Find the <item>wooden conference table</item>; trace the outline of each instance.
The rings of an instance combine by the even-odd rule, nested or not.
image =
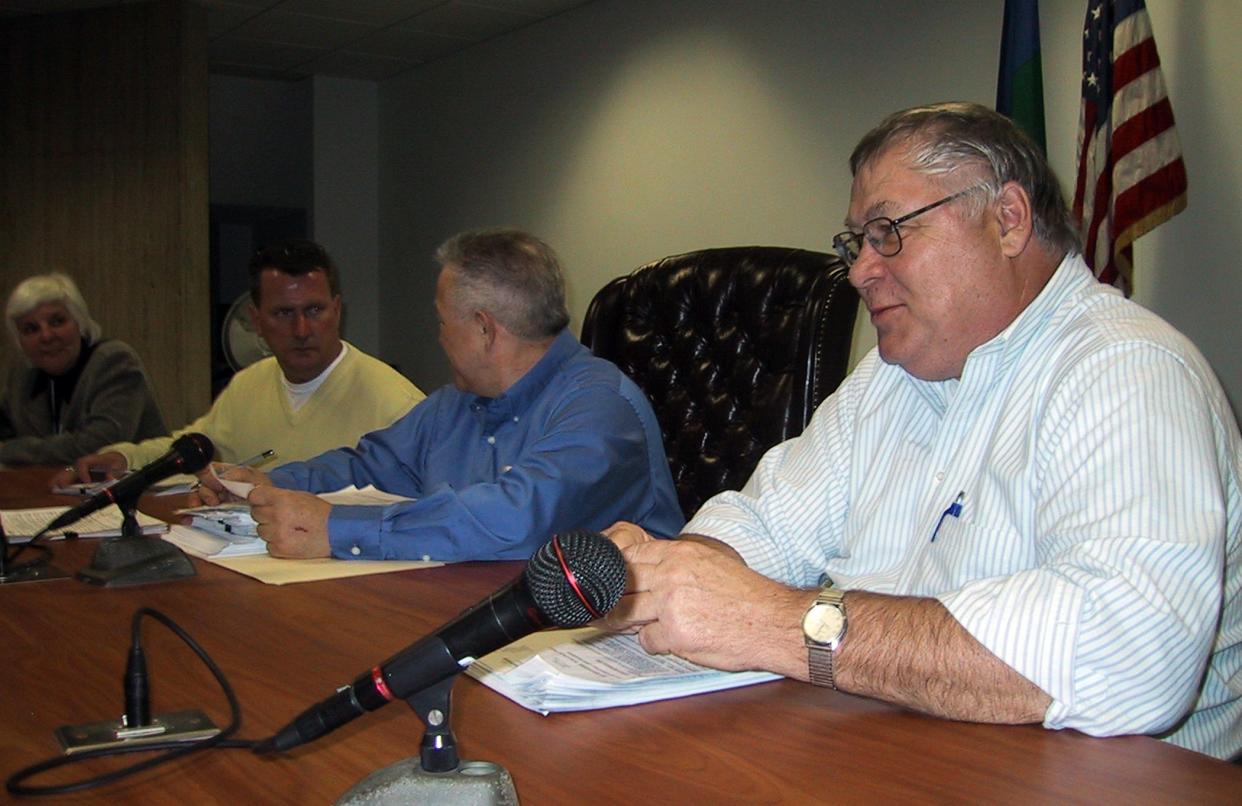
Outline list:
[[[464,674],[455,685],[452,721],[463,759],[491,761],[509,769],[523,804],[602,803],[1004,802],[1233,802],[1242,801],[1242,768],[1143,737],[1095,739],[1074,732],[958,723],[929,718],[875,701],[787,681],[639,706],[544,717],[521,708]],[[154,607],[171,617],[204,646],[229,678],[243,706],[242,738],[266,738],[310,704],[456,615],[520,572],[522,563],[477,563],[275,587],[195,559],[198,577],[140,587],[103,590],[71,579],[0,587],[0,767],[3,776],[60,752],[52,733],[56,727],[118,718],[131,615],[140,606]],[[285,756],[259,757],[244,750],[209,750],[102,789],[51,799],[57,803],[197,804],[202,803],[328,804],[374,770],[418,753],[423,725],[404,703],[393,703]],[[152,713],[202,708],[222,727],[229,721],[225,700],[199,660],[161,624],[145,619],[142,634],[152,681]],[[70,503],[44,493],[48,470],[0,471],[0,508]],[[89,561],[94,541],[53,542],[54,565],[71,572]],[[89,762],[30,782],[47,785],[116,766]],[[147,497],[143,509],[166,516],[179,501]]]

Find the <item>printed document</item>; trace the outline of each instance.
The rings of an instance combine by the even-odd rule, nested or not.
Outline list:
[[[764,672],[723,672],[702,667],[671,655],[649,655],[642,649],[634,635],[607,633],[592,627],[569,630],[549,630],[533,634],[477,660],[466,672],[520,705],[546,715],[551,712],[587,710],[635,704],[739,687],[779,679],[780,675]]]

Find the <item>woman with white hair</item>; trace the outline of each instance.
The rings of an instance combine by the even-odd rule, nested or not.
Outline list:
[[[21,355],[13,359],[0,387],[0,463],[9,466],[27,464],[65,464],[114,442],[140,440],[168,433],[137,352],[123,342],[103,338],[73,280],[61,273],[31,276],[19,284],[9,296],[5,312],[5,322]]]

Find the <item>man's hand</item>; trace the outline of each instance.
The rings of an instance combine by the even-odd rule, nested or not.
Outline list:
[[[747,568],[734,553],[696,539],[654,540],[634,543],[623,549],[629,573],[627,594],[600,626],[616,630],[638,630],[640,644],[652,654],[671,653],[700,664],[730,671],[761,669],[803,679],[807,676],[806,656],[800,620],[816,593],[787,588]]]
[[[652,536],[641,527],[630,522],[618,521],[602,531],[602,535],[610,539],[619,548],[624,550],[630,546],[654,540]]]
[[[49,489],[77,483],[88,483],[94,481],[115,479],[121,476],[128,468],[128,463],[123,455],[113,450],[97,454],[92,454],[81,457],[72,465],[64,468],[56,473],[49,482]]]
[[[327,526],[331,505],[313,494],[266,485],[255,487],[249,497],[252,516],[258,524],[257,532],[268,544],[268,551],[272,556],[288,558],[310,558],[330,556]]]
[[[199,486],[192,490],[186,506],[216,506],[222,503],[234,502],[247,500],[245,496],[236,495],[225,487],[221,480],[240,482],[256,486],[272,484],[266,474],[252,468],[226,463],[212,463],[209,468],[197,473]]]

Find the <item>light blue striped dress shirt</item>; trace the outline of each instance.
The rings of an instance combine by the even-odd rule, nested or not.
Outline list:
[[[1096,281],[1079,256],[1067,257],[1042,293],[1004,332],[971,352],[960,380],[924,383],[871,353],[819,410],[803,435],[769,450],[742,491],[718,494],[697,513],[684,531],[718,537],[735,547],[752,568],[791,585],[814,586],[824,573],[843,588],[938,598],[975,639],[1053,698],[1043,725],[1102,735],[1146,733],[1225,759],[1242,750],[1242,446],[1236,420],[1210,368],[1194,346],[1159,318]]]

